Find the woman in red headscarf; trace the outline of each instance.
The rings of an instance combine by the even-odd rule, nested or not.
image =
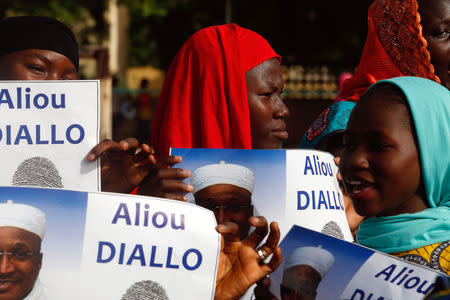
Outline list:
[[[159,159],[157,167],[147,176],[149,171],[142,165],[142,159],[134,163],[135,167],[114,168],[114,165],[124,164],[121,153],[137,146],[136,139],[129,139],[120,143],[109,141],[102,142],[92,150],[89,159],[94,160],[102,154],[115,151],[120,158],[113,160],[107,169],[119,171],[113,173],[109,178],[126,177],[133,180],[123,180],[125,188],[114,180],[106,180],[105,185],[126,192],[131,183],[143,180],[140,184],[139,194],[170,198],[182,200],[184,197],[175,192],[192,192],[192,187],[179,180],[190,176],[189,171],[175,168],[165,168],[181,161],[180,157],[168,156],[170,147],[187,148],[234,148],[249,149],[253,148],[274,149],[279,148],[282,141],[288,138],[286,120],[290,113],[280,96],[284,86],[280,63],[281,59],[270,46],[266,40],[256,33],[233,24],[207,27],[195,33],[183,46],[173,61],[167,74],[154,118],[152,129],[152,144]],[[152,156],[150,149],[145,145],[142,157]]]
[[[152,128],[152,143],[160,157],[167,155],[170,147],[197,148],[278,148],[282,140],[287,138],[286,124],[285,120],[289,113],[280,96],[284,84],[281,74],[280,59],[265,39],[256,33],[233,24],[209,27],[197,32],[186,42],[173,61],[167,74],[159,101]]]
[[[450,42],[448,18],[450,18],[450,2],[446,0],[376,0],[370,7],[368,15],[368,34],[359,65],[354,76],[350,79],[346,80],[340,93],[339,98],[343,100],[357,101],[370,85],[380,80],[401,76],[416,76],[430,79],[450,88],[450,79],[448,71],[450,60]]]

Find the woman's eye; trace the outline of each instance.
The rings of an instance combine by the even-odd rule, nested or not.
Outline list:
[[[261,93],[260,96],[265,97],[269,97],[273,94],[269,92],[265,93]]]
[[[45,72],[44,68],[38,65],[28,65],[26,66],[34,72],[39,73],[45,73]]]
[[[439,31],[432,34],[432,37],[439,39],[444,39],[449,37],[450,35],[450,31],[444,30],[440,31]]]
[[[373,143],[375,144],[371,144],[370,147],[372,151],[381,152],[382,152],[389,148],[389,145],[385,143]]]

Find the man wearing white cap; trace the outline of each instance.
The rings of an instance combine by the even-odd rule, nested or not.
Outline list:
[[[251,203],[251,198],[254,186],[254,175],[252,171],[244,166],[233,164],[227,164],[223,161],[219,164],[214,164],[205,166],[197,169],[191,176],[191,183],[194,188],[194,195],[196,204],[209,209],[213,211],[215,215],[218,225],[227,222],[232,222],[237,224],[239,229],[239,235],[242,241],[247,236],[250,228],[248,219],[253,216],[253,207]]]
[[[42,263],[41,243],[45,233],[46,227],[46,217],[44,213],[38,209],[29,205],[13,203],[10,199],[7,203],[0,203],[0,300],[41,300],[45,298],[41,285],[37,279]]]
[[[334,256],[328,251],[320,247],[299,247],[293,251],[285,262],[282,283],[280,287],[281,289],[281,300],[314,300],[317,294],[317,289],[321,281],[333,266],[335,261]]]

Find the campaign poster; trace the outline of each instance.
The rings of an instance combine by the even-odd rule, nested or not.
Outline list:
[[[310,150],[253,150],[231,149],[182,149],[172,148],[170,154],[182,156],[182,162],[172,167],[187,169],[193,174],[197,169],[214,164],[235,164],[247,168],[254,173],[254,187],[251,199],[254,216],[262,215],[270,222],[276,220],[279,224],[282,238],[294,224],[332,235],[348,241],[353,241],[346,217],[343,199],[336,177],[337,168],[334,163],[332,155],[326,152]],[[191,192],[187,196],[190,202],[195,202],[194,196]],[[190,178],[184,181],[190,184]]]
[[[353,237],[349,228],[345,212],[345,208],[344,199],[337,180],[337,175],[338,169],[331,154],[323,151],[297,149],[299,150],[286,150],[286,193],[285,216],[285,220],[295,220],[294,222],[290,222],[286,231],[294,224],[333,236],[337,238],[349,241],[353,241]]]
[[[373,250],[353,243],[348,242],[298,226],[293,226],[280,244],[283,255],[283,261],[276,271],[270,275],[272,293],[280,299],[293,299],[293,295],[299,298],[308,296],[318,300],[339,299],[365,300],[370,299],[422,299],[433,289],[435,280],[442,273]]]
[[[37,275],[30,270],[36,270],[38,262],[26,272],[21,272],[23,278],[30,276],[28,287],[12,282],[4,285],[0,284],[0,292],[4,295],[21,289],[32,288],[28,295],[38,296],[39,300],[112,299],[124,300],[137,299],[213,299],[220,246],[220,236],[215,230],[216,221],[213,214],[207,210],[189,203],[157,198],[107,193],[92,193],[58,190],[15,187],[0,187],[0,204],[17,205],[25,204],[44,212],[47,222],[46,231],[41,242],[41,267]],[[10,245],[2,245],[6,240],[15,238],[12,233],[8,233],[7,216],[0,220],[0,235],[8,237],[0,240],[0,250]],[[20,225],[12,225],[27,231]],[[9,267],[16,266],[12,261]],[[6,249],[13,253],[15,249]]]
[[[0,154],[3,173],[0,177],[0,185],[7,186],[31,186],[72,190],[91,191],[100,191],[100,176],[99,161],[93,162],[88,162],[86,157],[90,149],[99,143],[99,90],[100,84],[98,80],[72,81],[64,80],[60,81],[0,81],[0,113],[2,117],[0,124]]]

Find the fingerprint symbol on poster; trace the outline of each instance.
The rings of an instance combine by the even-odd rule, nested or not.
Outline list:
[[[42,157],[31,157],[21,162],[14,173],[11,184],[14,186],[49,187],[50,188],[63,188],[62,178],[59,174],[59,172],[54,163],[50,160],[46,158]]]

